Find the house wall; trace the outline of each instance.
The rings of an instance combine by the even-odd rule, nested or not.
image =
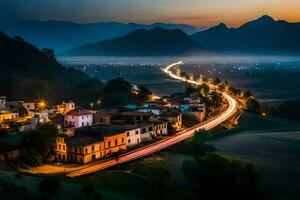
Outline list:
[[[75,127],[76,128],[85,127],[83,126],[88,126],[92,125],[93,119],[92,114],[88,115],[76,116],[70,115],[66,115],[65,118],[65,124],[66,126],[70,126],[70,125]]]
[[[114,153],[116,153],[123,150],[126,150],[127,146],[125,145],[127,144],[126,139],[126,134],[125,132],[123,133],[117,134],[109,136],[106,136],[104,137],[105,151],[106,156],[110,155]]]
[[[154,136],[155,132],[154,134],[154,124],[153,126],[143,127],[141,127],[141,140],[142,142],[146,142],[151,140],[153,139],[152,136]]]
[[[159,124],[154,126],[155,132],[155,136],[163,135],[167,135],[168,134],[167,123],[161,123],[163,124]]]
[[[138,128],[124,132],[126,133],[126,138],[127,146],[129,147],[134,146],[141,143],[142,139],[141,141],[141,129],[139,128]]]

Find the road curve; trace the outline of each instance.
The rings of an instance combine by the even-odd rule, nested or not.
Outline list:
[[[112,159],[105,161],[101,161],[89,164],[84,167],[77,170],[67,172],[65,176],[71,177],[75,177],[80,176],[98,171],[107,168],[134,160],[151,154],[171,146],[182,141],[192,137],[197,130],[209,130],[217,126],[230,118],[237,112],[238,108],[238,102],[234,98],[227,94],[223,93],[224,98],[228,101],[228,107],[224,112],[217,116],[207,121],[184,130],[170,137],[164,139],[152,144],[139,148],[135,150],[122,155],[118,160]],[[187,80],[172,73],[169,69],[175,66],[184,63],[180,61],[181,62],[174,63],[166,67],[163,71],[173,78],[182,81],[188,82],[194,84],[201,84],[192,80]]]

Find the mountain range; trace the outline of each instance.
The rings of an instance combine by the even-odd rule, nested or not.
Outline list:
[[[168,30],[179,29],[188,34],[196,33],[198,29],[192,26],[183,24],[158,23],[150,24],[146,24],[128,23],[128,24],[116,22],[109,22],[91,23],[81,24],[72,22],[60,21],[45,21],[29,20],[27,21],[22,21],[1,27],[0,29],[11,37],[16,36],[20,36],[25,40],[36,45],[40,48],[49,48],[53,49],[57,52],[61,52],[83,44],[109,39],[125,35],[133,31],[140,29],[150,30],[156,27],[160,27]]]
[[[72,49],[64,53],[64,55],[81,56],[85,55],[90,56],[88,55],[123,56],[150,56],[181,55],[195,51],[200,51],[200,47],[194,40],[181,30],[177,29],[173,30],[168,30],[157,27],[155,29],[149,30],[140,29],[132,32],[124,36],[108,40],[101,41],[101,42],[84,45],[77,48]]]
[[[81,46],[66,52],[66,55],[78,56],[82,55],[129,56],[136,56],[179,55],[191,53],[194,54],[206,52],[217,53],[240,53],[244,54],[248,53],[253,54],[295,54],[300,52],[300,23],[291,23],[281,20],[276,21],[271,17],[266,15],[244,24],[237,28],[229,28],[223,23],[203,31],[198,32],[192,35],[188,35],[182,31],[178,30],[167,30],[160,28],[155,28],[149,31],[145,30],[138,30],[121,37]]]
[[[276,21],[270,16],[265,15],[257,19],[246,23],[237,28],[229,28],[224,24],[222,23],[218,25],[207,30],[196,33],[191,36],[194,40],[204,48],[210,50],[231,52],[254,53],[295,53],[300,52],[300,23],[290,23],[286,21],[280,20]]]

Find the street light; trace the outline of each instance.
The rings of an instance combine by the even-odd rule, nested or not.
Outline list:
[[[38,109],[43,110],[47,107],[47,104],[45,100],[41,99],[40,99],[37,105]]]

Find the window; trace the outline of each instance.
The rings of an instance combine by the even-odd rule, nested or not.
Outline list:
[[[146,128],[143,128],[142,131],[142,133],[146,133]]]
[[[92,151],[94,151],[94,145],[92,145]]]
[[[59,150],[61,150],[61,145],[59,143]]]
[[[129,145],[131,141],[129,138],[128,141]]]
[[[122,138],[122,143],[124,143],[124,138]]]
[[[84,122],[82,122],[82,126],[84,126]]]
[[[130,134],[130,132],[127,132],[127,138]]]
[[[85,149],[85,154],[89,153],[88,152],[88,149],[86,147]]]
[[[111,142],[109,140],[108,145],[109,148],[111,146]]]
[[[149,131],[152,131],[154,129],[151,127],[149,127]]]
[[[115,145],[119,144],[118,143],[116,139],[115,141]]]
[[[63,145],[63,150],[65,150],[65,145]]]
[[[135,135],[139,134],[139,131],[134,132],[137,134]]]
[[[82,118],[83,119],[84,119],[83,115]]]

